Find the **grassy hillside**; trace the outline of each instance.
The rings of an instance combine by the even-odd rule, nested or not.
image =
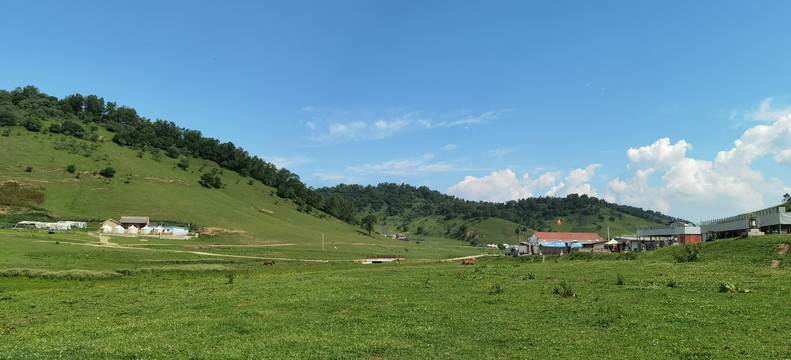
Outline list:
[[[412,256],[461,256],[481,252],[459,242],[431,237],[421,244],[409,244],[399,241],[365,234],[359,229],[316,210],[309,213],[297,211],[298,205],[275,194],[275,189],[226,169],[219,176],[226,185],[221,189],[207,189],[199,184],[200,175],[218,166],[208,161],[192,158],[186,171],[176,166],[179,160],[118,146],[110,141],[90,142],[60,135],[35,133],[19,129],[6,136],[0,136],[0,147],[7,150],[0,158],[0,181],[15,181],[44,188],[45,200],[41,206],[49,213],[61,219],[117,219],[126,215],[149,216],[153,222],[175,225],[193,224],[199,228],[218,228],[226,230],[211,237],[201,236],[197,243],[211,243],[219,241],[231,241],[237,244],[290,244],[279,248],[259,248],[259,256],[291,258],[363,258],[367,255],[392,254],[404,255],[412,249]],[[113,178],[104,178],[96,173],[109,166],[117,171]],[[71,147],[82,151],[56,150],[56,144],[79,144]],[[67,165],[75,165],[75,173],[66,172]],[[325,240],[325,252],[320,251],[322,234]],[[89,225],[96,231],[99,223],[93,222]],[[435,247],[449,250],[434,252]],[[99,130],[105,138],[110,135]]]
[[[398,359],[459,357],[470,358],[788,358],[791,354],[791,320],[786,315],[791,309],[785,296],[791,288],[788,254],[780,255],[781,246],[791,243],[791,236],[771,236],[704,243],[697,262],[677,263],[672,255],[680,245],[637,255],[635,260],[618,260],[616,254],[553,257],[481,258],[476,266],[464,266],[456,262],[411,262],[370,265],[348,263],[279,262],[269,267],[258,259],[210,256],[151,247],[147,249],[87,246],[92,237],[81,234],[43,234],[0,231],[0,308],[0,358],[28,359],[41,358],[205,358],[379,358]]]

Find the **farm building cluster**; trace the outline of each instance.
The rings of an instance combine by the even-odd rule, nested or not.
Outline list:
[[[620,237],[606,241],[595,233],[536,232],[527,242],[520,242],[515,251],[519,254],[541,254],[545,255],[560,254],[568,254],[579,251],[585,252],[626,251],[649,251],[676,244],[684,244],[697,243],[723,238],[758,236],[766,234],[791,234],[791,212],[787,212],[785,207],[778,206],[765,209],[714,220],[704,221],[697,225],[682,221],[673,221],[661,227],[645,228],[637,228],[636,237]]]
[[[167,226],[158,225],[150,222],[149,217],[137,216],[122,216],[119,221],[108,219],[101,223],[99,233],[117,235],[142,235],[165,236],[189,236],[189,229],[185,227]]]
[[[73,221],[43,222],[33,221],[20,221],[13,227],[16,229],[29,229],[52,230],[69,230],[73,228],[87,228],[87,222]]]
[[[189,228],[183,227],[158,225],[149,221],[149,217],[139,216],[122,216],[119,221],[109,219],[102,222],[98,230],[98,234],[115,235],[152,236],[165,236],[186,238],[192,236],[197,237],[197,234],[190,234]],[[80,221],[66,221],[50,222],[28,221],[20,221],[13,227],[16,229],[45,230],[51,232],[76,229],[87,229],[87,223]]]

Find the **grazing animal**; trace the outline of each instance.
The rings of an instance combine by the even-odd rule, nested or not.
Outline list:
[[[264,263],[265,267],[267,265],[274,265],[275,263],[275,262],[271,260],[268,260],[264,261]]]
[[[476,261],[476,259],[472,258],[474,259],[463,259],[462,261],[462,265],[475,265]]]

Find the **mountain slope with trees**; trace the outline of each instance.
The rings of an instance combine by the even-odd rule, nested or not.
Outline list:
[[[504,220],[513,231],[507,232],[506,238],[516,239],[518,232],[547,231],[574,231],[597,232],[605,238],[608,226],[617,235],[633,233],[638,226],[657,226],[677,219],[660,213],[635,207],[610,203],[602,199],[585,195],[572,194],[565,197],[546,197],[528,198],[500,203],[470,201],[447,195],[423,186],[417,187],[405,184],[383,183],[376,186],[344,185],[317,189],[326,196],[338,195],[355,204],[359,212],[377,215],[384,227],[387,222],[394,232],[408,232],[415,236],[440,232],[441,235],[469,241],[475,241],[469,232],[481,227],[480,223],[492,218]],[[499,232],[490,228],[489,232]],[[434,219],[430,223],[425,219]],[[431,226],[432,232],[426,229]]]
[[[235,200],[218,200],[212,189],[244,192],[244,184],[270,196],[265,204],[238,204],[257,210],[281,206],[272,199],[284,199],[309,218],[328,215],[354,226],[361,225],[365,233],[404,233],[413,238],[432,237],[454,238],[475,244],[479,242],[517,242],[521,234],[537,231],[579,231],[620,234],[632,233],[637,226],[653,226],[671,221],[671,217],[653,211],[609,203],[594,197],[573,194],[564,198],[544,197],[523,199],[499,203],[467,201],[426,188],[404,184],[384,183],[376,186],[346,185],[317,189],[307,187],[296,174],[257,157],[230,142],[223,142],[165,120],[151,120],[139,115],[134,108],[118,105],[96,95],[73,94],[61,99],[42,93],[34,85],[8,91],[0,90],[0,139],[8,144],[7,166],[32,183],[41,182],[49,195],[44,199],[29,194],[19,197],[27,199],[26,208],[44,217],[55,215],[84,217],[99,216],[99,211],[87,210],[87,203],[101,201],[101,189],[106,189],[124,205],[106,204],[99,209],[151,209],[140,204],[141,198],[158,209],[167,207],[167,202],[177,202],[181,207],[178,212],[189,218],[206,219],[189,203],[195,199],[225,202],[229,210]],[[175,186],[172,191],[193,198],[174,200],[172,195],[162,193],[174,183],[188,186],[189,192]],[[69,175],[32,176],[31,172],[62,172]],[[67,163],[55,164],[56,159]]]

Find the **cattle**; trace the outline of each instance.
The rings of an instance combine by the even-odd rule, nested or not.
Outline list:
[[[273,265],[276,263],[272,260],[267,260],[265,261],[264,262],[265,267],[267,265]]]
[[[462,261],[462,265],[475,265],[476,261],[476,259],[474,258],[472,259],[463,259]]]

